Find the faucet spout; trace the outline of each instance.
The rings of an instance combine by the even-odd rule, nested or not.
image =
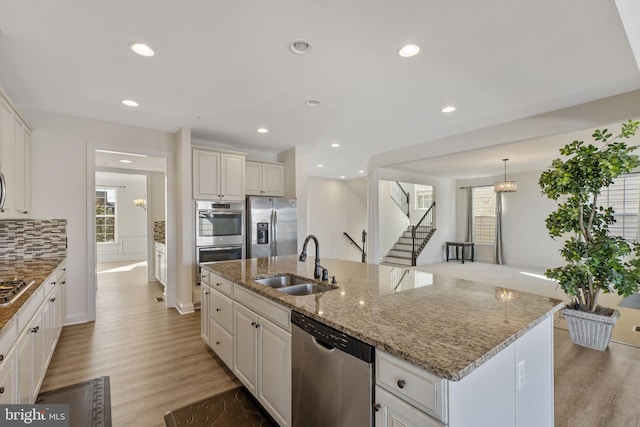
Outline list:
[[[305,262],[307,257],[307,246],[310,240],[314,241],[316,250],[315,259],[314,278],[318,279],[322,277],[324,269],[320,264],[319,246],[318,239],[313,235],[308,235],[305,239],[303,245],[302,251],[299,257],[299,261]]]

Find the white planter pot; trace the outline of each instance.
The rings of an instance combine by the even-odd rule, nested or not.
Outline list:
[[[610,340],[613,328],[620,315],[619,311],[613,310],[612,314],[608,316],[566,308],[562,310],[562,314],[566,320],[571,338],[573,343],[590,348],[602,351],[606,350]]]

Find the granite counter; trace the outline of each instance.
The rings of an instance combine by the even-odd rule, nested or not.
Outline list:
[[[0,337],[5,326],[17,313],[20,309],[29,299],[44,283],[49,276],[64,260],[64,258],[41,258],[14,260],[3,260],[0,264],[0,279],[11,280],[15,278],[26,279],[33,279],[34,283],[17,299],[12,303],[6,306],[0,307]]]
[[[299,262],[296,256],[286,256],[200,264],[205,268],[231,281],[292,309],[304,314],[449,380],[459,381],[563,306],[562,301],[528,293],[504,289],[485,284],[401,268],[323,258],[321,263],[337,281],[337,289],[313,295],[291,296],[256,282],[252,279],[290,274],[309,279],[313,277],[314,260]]]

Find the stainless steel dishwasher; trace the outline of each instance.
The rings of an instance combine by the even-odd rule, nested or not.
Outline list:
[[[373,423],[373,369],[374,347],[316,321],[293,310],[292,315],[292,427],[371,427]]]

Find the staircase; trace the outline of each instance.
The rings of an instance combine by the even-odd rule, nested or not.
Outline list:
[[[408,226],[393,247],[384,258],[384,262],[412,266],[412,249],[413,245],[412,234],[412,226]]]
[[[385,257],[384,262],[403,265],[415,266],[419,255],[435,232],[435,201],[416,225],[409,225]]]

